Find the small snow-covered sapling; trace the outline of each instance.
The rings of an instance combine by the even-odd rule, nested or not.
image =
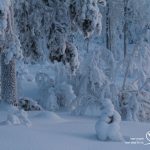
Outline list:
[[[102,104],[102,111],[99,119],[96,123],[95,128],[98,140],[104,141],[108,140],[115,141],[121,141],[123,140],[120,130],[120,124],[121,118],[118,112],[115,110],[113,105],[110,99],[104,99],[103,103]]]

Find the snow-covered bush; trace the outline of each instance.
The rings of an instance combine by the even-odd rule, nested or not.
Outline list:
[[[150,62],[149,55],[150,57],[149,51],[150,47],[149,44],[142,39],[141,39],[139,43],[135,44],[133,49],[132,54],[131,54],[125,59],[124,64],[123,64],[121,69],[117,71],[123,72],[122,77],[123,75],[123,85],[119,95],[120,106],[120,110],[122,118],[122,119],[127,120],[138,120],[139,118],[138,113],[139,115],[139,111],[141,112],[145,112],[140,109],[145,108],[140,106],[142,102],[145,98],[143,97],[141,93],[146,91],[147,94],[149,91],[149,75],[150,77],[149,70],[149,66]],[[150,101],[148,97],[146,101]]]
[[[77,96],[76,101],[74,104],[74,112],[75,114],[90,115],[99,115],[100,110],[101,102],[103,98],[111,98],[113,103],[117,109],[118,111],[117,92],[118,92],[115,84],[113,83],[115,74],[115,61],[111,52],[106,49],[102,48],[96,49],[98,48],[92,49],[94,48],[90,47],[91,48],[87,55],[84,56],[84,60],[82,61],[81,62],[80,70],[77,72],[75,77],[73,77],[72,82],[74,91]],[[115,91],[112,95],[111,90]]]
[[[46,73],[38,72],[37,73],[35,77],[35,80],[39,89],[39,91],[41,94],[39,100],[39,102],[44,109],[51,110],[56,111],[54,110],[64,109],[64,108],[68,110],[72,102],[76,97],[76,96],[72,88],[71,83],[70,85],[68,81],[67,83],[67,76],[66,78],[67,73],[65,73],[65,68],[63,69],[62,65],[60,65],[56,63],[56,66],[53,68],[57,69],[54,71],[55,77],[50,76]]]
[[[64,82],[57,86],[56,88],[57,102],[60,108],[61,107],[69,108],[69,107],[74,99],[76,98],[76,95],[75,95],[71,85],[68,84]]]
[[[21,124],[20,120],[19,119],[16,115],[12,114],[8,114],[6,123],[9,124],[17,125]]]
[[[28,126],[26,127],[30,127],[31,125],[31,123],[28,117],[28,116],[27,112],[23,111],[25,110],[19,109],[13,106],[3,102],[0,103],[1,112],[2,110],[4,117],[3,115],[4,119],[3,120],[5,121],[0,122],[1,125],[9,125],[7,124],[12,125],[18,125],[22,124]]]
[[[150,93],[146,91],[142,91],[140,92],[139,93],[138,98],[139,106],[139,110],[137,115],[140,122],[141,121],[150,121],[150,112],[149,111],[150,107],[150,103],[149,100],[150,102],[149,96],[150,98]]]
[[[7,124],[14,125],[18,125],[23,124],[27,126],[28,127],[32,126],[31,125],[31,123],[29,119],[28,118],[28,114],[23,110],[19,110],[13,113],[11,111],[11,113],[7,115],[7,117],[6,121],[3,121]]]
[[[150,95],[149,91],[145,88],[146,86],[149,82],[149,80],[146,80],[146,81],[141,88],[137,88],[139,86],[136,86],[136,88],[133,85],[127,86],[126,90],[120,92],[119,99],[120,105],[119,109],[123,120],[145,121],[149,121],[150,120],[149,115],[150,101],[149,97]]]
[[[35,101],[29,98],[25,97],[21,98],[20,97],[18,104],[19,109],[22,109],[26,111],[36,111],[43,110],[43,108],[36,102],[38,101]]]
[[[39,98],[39,102],[44,109],[51,110],[56,110],[58,109],[57,98],[56,98],[54,89],[55,85],[55,79],[54,79],[50,77],[45,73],[42,73],[40,72],[36,74],[35,79],[36,82],[39,89],[40,94],[41,92],[41,97]]]
[[[5,124],[14,125],[18,125],[23,124],[27,126],[28,127],[32,126],[31,125],[30,119],[29,121],[28,116],[26,112],[22,110],[21,110],[17,112],[16,112],[13,114],[8,114],[7,117],[6,121],[3,122],[3,126]]]
[[[120,109],[121,115],[123,120],[130,120],[130,121],[132,120],[137,121],[138,119],[139,104],[137,103],[139,103],[138,100],[138,92],[136,91],[123,91],[125,92],[120,94],[122,95],[119,97],[120,103]]]
[[[113,105],[110,99],[104,99],[101,106],[102,108],[100,116],[100,118],[96,123],[95,128],[97,136],[98,139],[103,141],[108,140],[115,141],[119,141],[123,140],[123,138],[120,131],[120,124],[121,118],[118,112],[115,110]]]

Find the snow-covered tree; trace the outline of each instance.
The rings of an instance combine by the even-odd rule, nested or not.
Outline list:
[[[75,0],[71,0],[70,7],[70,13],[71,21],[73,25],[74,28],[74,26],[77,27],[82,32],[85,37],[85,38],[89,38],[94,32],[99,33],[101,33],[102,27],[101,22],[102,16],[99,10],[98,4],[103,5],[107,4],[105,2],[107,1],[103,0],[82,0],[77,1]]]
[[[105,5],[105,0],[87,0],[81,1],[83,0],[76,1],[72,0],[68,1],[64,0],[63,2],[60,0],[53,1],[51,0],[46,1],[40,0],[36,1],[32,0],[16,0],[15,7],[15,20],[20,41],[22,46],[25,62],[33,62],[46,61],[55,62],[56,61],[61,62],[70,68],[73,73],[77,69],[79,65],[78,56],[78,51],[74,43],[70,41],[69,37],[73,32],[75,28],[83,34],[85,38],[89,37],[93,34],[97,32],[101,33],[101,19],[102,17],[98,7],[98,5]]]
[[[16,74],[15,63],[15,59],[21,56],[20,45],[19,41],[15,33],[14,24],[13,7],[13,3],[9,0],[4,0],[6,1],[1,0],[0,3],[0,40],[1,58],[1,94],[2,100],[10,104],[16,105],[17,103],[16,81]]]
[[[115,75],[114,73],[115,69],[115,61],[113,56],[111,52],[105,48],[104,47],[92,49],[92,47],[90,47],[90,51],[86,54],[84,58],[81,62],[81,64],[80,68],[75,77],[73,77],[73,84],[72,82],[76,95],[77,95],[75,107],[77,108],[73,111],[77,114],[85,115],[98,115],[100,111],[101,104],[103,100],[103,96],[105,98],[110,98],[114,104],[117,104],[115,108],[118,107],[116,96],[117,96],[117,92],[115,90],[116,85],[114,84],[113,83]],[[111,92],[113,86],[114,92],[112,95]]]
[[[67,63],[73,73],[76,69],[77,69],[79,64],[78,61],[78,53],[77,49],[75,45],[69,41],[68,36],[70,32],[70,18],[68,14],[69,5],[69,1],[65,1],[57,0],[56,1],[48,0],[47,1],[41,0],[36,1],[32,0],[27,0],[19,1],[21,0],[16,0],[15,9],[15,20],[16,22],[19,35],[19,39],[20,39],[25,59],[25,61],[29,63],[30,62],[34,63],[47,61],[56,62],[54,61],[62,62],[66,65]]]
[[[123,138],[120,131],[120,124],[121,118],[118,112],[116,111],[115,110],[113,105],[110,99],[104,99],[104,100],[101,106],[102,107],[102,111],[100,117],[100,118],[96,123],[95,128],[97,136],[98,139],[104,141],[108,140],[115,141],[119,141],[123,140]]]

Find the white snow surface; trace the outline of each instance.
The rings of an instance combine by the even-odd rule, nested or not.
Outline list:
[[[142,145],[135,144],[133,145],[129,144],[125,144],[125,142],[112,142],[108,141],[102,142],[96,139],[96,134],[94,128],[97,118],[81,117],[70,116],[70,115],[65,113],[61,113],[57,114],[53,112],[30,112],[29,117],[32,123],[32,127],[28,127],[24,125],[0,125],[0,150],[101,150],[99,149],[106,150],[144,150],[149,149],[149,145],[145,146],[141,144]],[[146,132],[150,130],[150,127],[148,123],[128,122],[121,122],[121,129],[124,136],[128,141],[130,137],[140,138],[138,137],[145,137]],[[0,121],[3,121],[4,112],[0,112]]]

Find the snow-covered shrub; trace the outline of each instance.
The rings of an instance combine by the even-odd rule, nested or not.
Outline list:
[[[124,86],[129,81],[132,82],[137,81],[139,87],[142,86],[142,85],[145,81],[150,76],[149,69],[150,59],[149,60],[150,52],[149,54],[150,46],[147,42],[146,42],[142,40],[138,42],[140,43],[135,44],[133,48],[132,53],[127,56],[122,65],[122,70],[121,70],[124,74]],[[127,79],[128,77],[128,80]]]
[[[21,98],[20,98],[18,103],[18,107],[21,109],[25,110],[26,111],[36,111],[43,110],[43,108],[36,102],[38,101],[35,101],[29,98],[25,97]]]
[[[23,83],[25,80],[29,82],[32,82],[34,79],[34,74],[29,73],[29,68],[28,68],[29,66],[22,61],[24,60],[20,61],[21,60],[17,61],[16,66],[16,71],[17,85],[17,92],[19,97],[23,97],[24,96],[23,94],[23,90],[25,87],[24,83]]]
[[[100,65],[100,67],[108,78],[109,78],[110,81],[114,81],[116,76],[116,60],[115,60],[112,52],[104,47],[100,47],[98,44],[94,50],[93,58],[96,62],[99,67]]]
[[[74,83],[76,84],[74,88],[76,92],[77,97],[76,100],[76,109],[74,111],[75,113],[84,115],[89,107],[94,106],[96,106],[95,107],[99,105],[100,107],[100,103],[101,99],[100,98],[102,89],[105,84],[105,83],[107,80],[106,76],[105,75],[102,70],[99,69],[96,65],[97,64],[94,64],[88,67],[86,71],[88,71],[84,73],[79,75],[79,77],[77,74],[78,83]],[[92,115],[91,113],[90,115]]]
[[[136,43],[131,54],[125,59],[124,64],[121,70],[124,73],[123,85],[119,95],[120,106],[120,110],[122,118],[122,119],[129,120],[138,120],[139,118],[138,116],[139,112],[145,112],[143,111],[142,111],[140,106],[142,102],[145,98],[143,97],[141,93],[144,91],[149,92],[149,80],[148,80],[150,75],[149,72],[149,66],[150,62],[149,55],[150,57],[149,51],[150,47],[148,43],[142,40],[137,44]],[[149,101],[149,98],[146,100]],[[124,67],[125,69],[125,70],[123,69]]]
[[[86,115],[84,114],[93,115],[99,115],[101,102],[103,98],[111,98],[113,103],[117,109],[118,111],[117,92],[118,92],[116,86],[113,82],[111,83],[114,79],[115,71],[115,61],[111,52],[103,48],[97,49],[98,48],[93,49],[91,48],[87,55],[84,56],[84,61],[81,61],[80,68],[81,69],[77,72],[75,77],[73,77],[72,82],[74,91],[77,96],[76,101],[74,108],[74,112],[75,114],[79,114]],[[113,88],[114,93],[112,95],[111,91]]]
[[[68,108],[72,102],[76,97],[72,88],[72,86],[64,82],[57,86],[56,88],[57,102],[59,106],[60,107],[64,107]]]
[[[123,139],[120,131],[120,124],[121,118],[118,112],[115,110],[113,105],[110,99],[104,99],[101,106],[102,108],[100,116],[100,118],[96,123],[95,128],[97,136],[98,139],[103,141],[107,140],[116,141],[121,141]]]
[[[18,125],[23,124],[27,126],[28,127],[32,126],[31,125],[31,123],[29,119],[28,120],[28,115],[25,111],[21,110],[18,111],[13,114],[8,114],[7,117],[6,121],[3,122],[3,124],[6,123],[4,124],[14,125]]]
[[[31,123],[28,117],[28,116],[27,112],[23,111],[25,110],[19,109],[13,106],[3,102],[0,103],[1,111],[3,111],[4,118],[3,120],[5,121],[0,122],[1,125],[8,125],[6,124],[13,125],[18,125],[22,124],[28,126],[26,127],[30,127],[31,125]]]
[[[56,111],[54,110],[65,109],[63,108],[69,109],[70,106],[72,102],[76,97],[73,90],[71,84],[70,86],[69,81],[67,84],[67,76],[66,78],[67,73],[63,73],[66,72],[61,68],[63,68],[62,65],[60,65],[56,63],[54,74],[55,74],[55,77],[50,76],[46,73],[38,72],[37,73],[35,77],[35,80],[39,89],[39,91],[41,94],[39,100],[39,102],[44,109],[51,110]]]
[[[44,109],[51,110],[57,110],[58,108],[57,102],[57,98],[56,98],[54,89],[55,85],[55,79],[52,78],[48,76],[48,74],[40,72],[38,72],[35,77],[35,80],[39,89],[40,94],[41,92],[41,97],[39,98],[39,102]]]
[[[139,108],[138,115],[137,114],[139,121],[150,121],[150,110],[149,112],[150,106],[150,101],[149,96],[150,98],[150,93],[146,91],[143,91],[139,92],[138,100],[139,104]]]
[[[137,83],[134,85],[135,83],[126,87],[126,89],[120,92],[119,97],[119,101],[120,105],[119,107],[120,113],[122,117],[123,120],[131,120],[138,121],[136,120],[143,121],[148,121],[150,120],[149,116],[150,100],[149,98],[150,94],[148,89],[147,91],[147,85],[149,88],[149,79],[147,79],[144,84],[140,87],[139,87]]]
[[[22,124],[21,123],[19,119],[16,115],[12,114],[8,114],[6,123],[16,125]]]
[[[20,121],[22,125],[23,124],[24,124],[28,127],[30,127],[32,125],[28,117],[27,111],[26,113],[24,110],[18,110],[20,111],[16,113],[16,117],[17,115]]]
[[[119,98],[120,102],[120,109],[121,115],[123,120],[136,120],[134,121],[138,120],[138,114],[139,108],[138,104],[139,106],[138,101],[138,95],[137,91],[124,91]]]

